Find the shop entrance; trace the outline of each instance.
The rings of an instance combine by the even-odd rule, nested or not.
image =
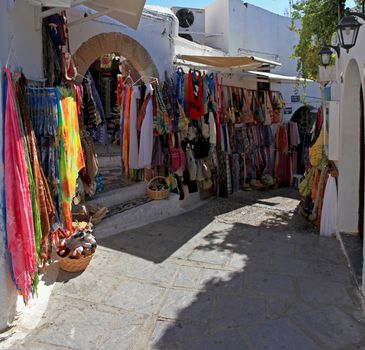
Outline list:
[[[88,91],[93,99],[91,106],[83,106],[87,114],[93,114],[93,102],[99,113],[102,108],[102,122],[94,129],[93,120],[84,128],[93,139],[95,151],[98,159],[100,176],[98,180],[102,183],[97,191],[108,192],[134,183],[124,177],[122,173],[120,139],[120,108],[117,97],[118,75],[130,76],[133,83],[143,76],[153,76],[158,77],[158,71],[147,50],[135,40],[125,35],[118,33],[104,33],[93,37],[82,44],[74,54],[74,59],[79,72],[84,78],[83,82],[84,86],[93,85]]]

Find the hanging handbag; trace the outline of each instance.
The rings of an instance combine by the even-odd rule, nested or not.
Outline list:
[[[264,125],[270,125],[272,124],[273,114],[273,110],[270,98],[269,97],[269,92],[267,91],[265,91],[264,95],[264,99],[265,103],[264,104],[265,116],[265,120]]]
[[[172,135],[169,136],[169,142],[170,164],[172,171],[176,171],[181,168],[185,168],[185,155],[181,147],[179,140],[178,135],[174,134],[175,140],[174,144],[175,143],[177,147],[173,144]]]
[[[242,118],[242,122],[248,124],[250,124],[254,122],[254,116],[251,108],[252,106],[252,91],[249,91],[244,89],[243,92],[243,99]]]
[[[55,14],[48,17],[47,16],[48,31],[53,42],[57,47],[66,45],[68,35],[66,25],[66,18],[65,11],[64,11],[59,14]]]
[[[205,139],[201,133],[199,133],[196,143],[194,151],[196,159],[199,159],[207,157],[209,154],[210,146],[209,139]]]
[[[258,125],[264,123],[265,119],[265,116],[262,107],[260,99],[258,95],[259,94],[258,92],[254,92],[254,103],[255,107],[254,109],[255,119]]]
[[[71,81],[76,79],[77,74],[77,70],[72,57],[70,50],[69,36],[67,35],[66,39],[67,45],[67,52],[63,52],[63,63],[64,73],[64,77],[67,81]]]

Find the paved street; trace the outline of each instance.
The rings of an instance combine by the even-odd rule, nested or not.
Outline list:
[[[13,349],[56,350],[62,349],[205,350],[285,349],[290,350],[340,349],[344,350],[365,349],[365,321],[350,273],[337,241],[333,239],[321,238],[313,232],[310,225],[294,213],[297,203],[295,191],[289,189],[266,192],[241,192],[226,200],[222,199],[212,200],[192,212],[101,240],[96,255],[87,270],[81,274],[60,273],[41,325]]]

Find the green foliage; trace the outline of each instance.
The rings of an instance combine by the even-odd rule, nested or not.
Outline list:
[[[291,58],[298,58],[298,65],[297,70],[304,78],[316,80],[318,73],[318,67],[320,63],[319,56],[319,52],[322,47],[327,44],[331,44],[332,35],[336,32],[339,16],[343,15],[345,7],[345,0],[299,0],[293,6],[291,30],[299,34],[299,43],[294,47],[294,51]]]

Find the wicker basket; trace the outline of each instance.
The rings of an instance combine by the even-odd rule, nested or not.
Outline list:
[[[154,200],[160,200],[167,199],[169,196],[170,191],[169,188],[161,191],[155,191],[150,189],[150,186],[154,180],[161,179],[163,179],[168,185],[166,178],[162,176],[156,176],[149,181],[147,185],[147,193],[148,197]]]
[[[86,268],[90,262],[93,257],[94,254],[91,254],[91,255],[77,259],[72,259],[67,256],[68,257],[58,257],[59,259],[60,268],[65,271],[70,272],[80,272],[86,269]]]

